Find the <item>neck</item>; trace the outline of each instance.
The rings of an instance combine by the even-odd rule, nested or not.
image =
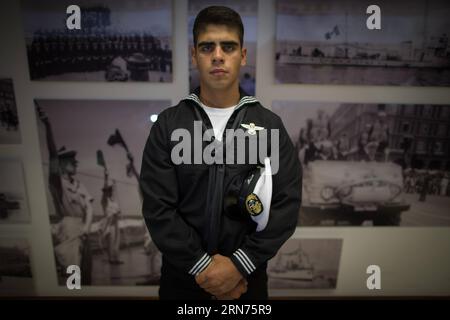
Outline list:
[[[218,89],[213,89],[206,86],[201,86],[200,95],[200,100],[207,106],[215,108],[225,108],[237,105],[240,99],[240,96],[238,82],[236,84],[229,87],[230,88]]]
[[[63,172],[62,175],[63,177],[72,182],[73,180],[73,175],[68,173],[69,172]]]

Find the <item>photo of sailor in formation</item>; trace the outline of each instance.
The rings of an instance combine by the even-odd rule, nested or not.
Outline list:
[[[450,217],[447,209],[450,205],[450,152],[447,141],[450,133],[450,105],[376,104],[329,103],[292,101],[276,101],[272,108],[283,120],[294,144],[303,169],[302,205],[299,216],[299,225],[317,226],[324,225],[405,226],[450,226]]]
[[[96,2],[81,0],[76,3],[80,9],[80,29],[68,29],[66,22],[69,16],[66,12],[67,7],[74,4],[68,0],[58,1],[47,0],[41,1],[25,0],[22,5],[22,9],[30,75],[30,80],[67,81],[117,81],[172,82],[172,9],[171,2],[155,0],[147,1],[142,0],[126,1],[113,0]]]
[[[67,277],[66,268],[70,265],[81,266],[81,285],[155,285],[159,283],[161,256],[148,233],[141,211],[141,198],[139,190],[137,164],[141,161],[143,146],[154,121],[162,110],[170,105],[170,101],[112,101],[106,100],[94,101],[72,100],[35,100],[37,115],[39,123],[39,134],[44,173],[46,178],[49,213],[55,258],[59,284],[64,285]]]

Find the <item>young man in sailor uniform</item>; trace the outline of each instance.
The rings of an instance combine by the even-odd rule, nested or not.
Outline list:
[[[193,64],[199,69],[200,87],[178,104],[161,112],[152,128],[144,150],[140,180],[140,185],[143,197],[143,215],[154,242],[162,253],[162,263],[159,295],[161,299],[268,299],[266,262],[273,257],[296,228],[301,196],[301,170],[295,150],[280,118],[239,88],[239,71],[246,63],[247,50],[243,46],[243,26],[239,14],[226,7],[213,6],[203,9],[197,16],[193,27],[194,45],[191,52]],[[228,136],[232,130],[245,132],[245,137]],[[180,133],[188,133],[187,139],[180,139]],[[259,143],[256,149],[250,145],[252,140]],[[214,162],[209,161],[205,155],[213,156]],[[252,161],[254,155],[258,153],[258,161]],[[203,136],[203,140],[198,141],[197,136]]]

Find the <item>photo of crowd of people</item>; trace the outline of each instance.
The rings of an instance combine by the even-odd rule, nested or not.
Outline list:
[[[277,0],[275,75],[277,83],[351,84],[361,85],[450,86],[450,44],[449,40],[450,24],[448,17],[450,13],[450,3],[444,0],[410,0],[406,6],[404,1],[396,1],[380,0],[375,4],[382,9],[380,15],[366,14],[367,8],[372,4],[363,1],[349,0],[344,2],[328,0]],[[368,28],[367,22],[380,21],[379,29]]]
[[[449,183],[450,171],[450,106],[442,105],[365,104],[280,101],[274,103],[273,109],[283,120],[295,146],[303,169],[303,200],[300,215],[300,224],[313,225],[331,224],[336,225],[402,225],[439,226],[450,225],[450,217],[446,209],[450,203]]]
[[[170,2],[154,0],[152,1],[104,1],[100,4],[83,1],[77,3],[81,10],[81,29],[70,30],[66,26],[66,8],[71,4],[67,1],[24,1],[23,11],[30,76],[31,80],[120,81],[172,82],[172,45],[171,41],[172,23],[172,10]]]
[[[387,151],[389,135],[389,128],[386,122],[386,113],[383,111],[377,112],[376,119],[373,123],[366,123],[363,130],[355,143],[351,144],[349,137],[345,132],[341,133],[337,138],[331,140],[331,130],[329,117],[321,108],[317,112],[317,117],[307,120],[306,127],[301,129],[296,143],[296,147],[299,153],[300,160],[302,164],[307,165],[309,161],[320,160],[333,160],[376,161],[386,161],[388,156]]]
[[[241,16],[244,27],[244,47],[247,48],[247,65],[241,68],[240,77],[240,86],[248,95],[255,95],[256,87],[256,57],[257,27],[257,22],[258,2],[255,0],[245,1],[245,2],[234,0],[221,0],[217,1],[201,0],[189,0],[189,25],[188,29],[189,49],[193,46],[193,38],[192,31],[195,18],[199,12],[207,6],[216,5],[226,6],[232,8],[238,12]],[[190,57],[189,58],[189,87],[191,92],[199,86],[199,80],[198,71],[192,64]],[[189,50],[189,56],[192,51]]]
[[[170,101],[116,101],[102,100],[96,101],[70,100],[35,100],[36,109],[39,121],[39,134],[44,172],[47,183],[47,193],[55,260],[60,285],[65,284],[67,265],[80,265],[82,285],[155,285],[159,284],[161,257],[148,232],[141,211],[141,197],[138,183],[139,169],[145,142],[153,123],[161,111],[170,105]]]
[[[420,194],[420,201],[425,201],[427,195],[445,196],[448,197],[450,196],[450,173],[447,171],[439,170],[435,170],[415,169],[409,168],[404,171],[404,182],[405,192],[409,194]]]
[[[21,136],[19,126],[19,120],[17,112],[17,108],[15,98],[13,83],[12,79],[2,78],[4,79],[0,79],[0,144],[16,144],[21,142]]]

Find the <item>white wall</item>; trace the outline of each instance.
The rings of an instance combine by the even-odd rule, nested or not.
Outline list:
[[[187,0],[176,0],[174,7],[174,65],[173,84],[133,83],[31,82],[29,78],[24,36],[22,27],[19,0],[2,0],[0,4],[0,76],[13,78],[22,138],[22,145],[0,145],[0,158],[20,157],[23,161],[29,205],[31,213],[31,223],[23,225],[0,225],[0,237],[26,237],[31,245],[32,271],[37,294],[43,296],[107,295],[116,296],[153,296],[158,294],[154,287],[85,287],[78,291],[71,291],[57,285],[47,205],[37,131],[37,124],[33,101],[34,98],[60,99],[170,99],[174,104],[188,92]],[[326,295],[341,296],[363,295],[367,296],[378,295],[392,296],[399,295],[450,295],[450,228],[375,227],[328,227],[312,228],[303,227],[296,230],[295,237],[314,238],[332,238],[339,237],[344,238],[337,290],[298,290],[298,296]],[[257,64],[257,96],[268,109],[274,100],[292,100],[375,103],[427,103],[450,104],[450,88],[316,85],[275,85],[274,72],[275,6],[275,0],[259,0]],[[382,289],[377,291],[366,290],[366,267],[372,264],[380,265],[382,272]]]

